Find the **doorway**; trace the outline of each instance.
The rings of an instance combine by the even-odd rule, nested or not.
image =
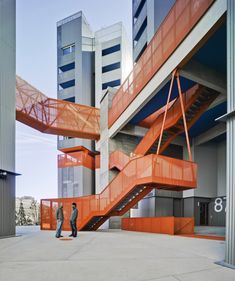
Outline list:
[[[208,225],[208,215],[209,203],[205,202],[200,202],[200,225],[206,225],[204,226]]]

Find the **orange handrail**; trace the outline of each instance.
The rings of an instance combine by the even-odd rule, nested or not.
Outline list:
[[[194,0],[183,1],[181,0],[177,0],[176,2],[165,19],[142,55],[127,78],[118,90],[112,101],[112,104],[109,110],[108,121],[110,128],[114,123],[125,110],[142,90],[160,68],[186,37],[192,29],[206,12],[215,0],[208,0],[198,1],[196,6]]]
[[[98,108],[82,105],[60,100],[49,98],[42,93],[27,82],[18,76],[16,76],[16,119],[21,122],[44,133],[66,136],[90,139],[98,140],[100,136],[100,126],[99,122],[100,118],[100,111]]]

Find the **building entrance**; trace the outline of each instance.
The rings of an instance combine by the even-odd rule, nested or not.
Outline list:
[[[208,209],[209,203],[205,202],[200,202],[200,225],[208,225]]]

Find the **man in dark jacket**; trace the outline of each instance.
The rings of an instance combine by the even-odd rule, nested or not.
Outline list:
[[[70,218],[70,224],[72,232],[69,236],[72,237],[77,237],[77,229],[76,222],[78,214],[78,209],[76,207],[76,203],[72,203],[72,212]]]
[[[60,204],[56,211],[57,228],[56,231],[56,238],[64,237],[61,234],[63,222],[64,220],[63,208],[63,204],[61,202]]]

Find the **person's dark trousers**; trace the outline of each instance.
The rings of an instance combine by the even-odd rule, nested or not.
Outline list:
[[[72,232],[72,236],[75,237],[77,236],[77,230],[76,221],[74,222],[70,221],[70,224]]]

